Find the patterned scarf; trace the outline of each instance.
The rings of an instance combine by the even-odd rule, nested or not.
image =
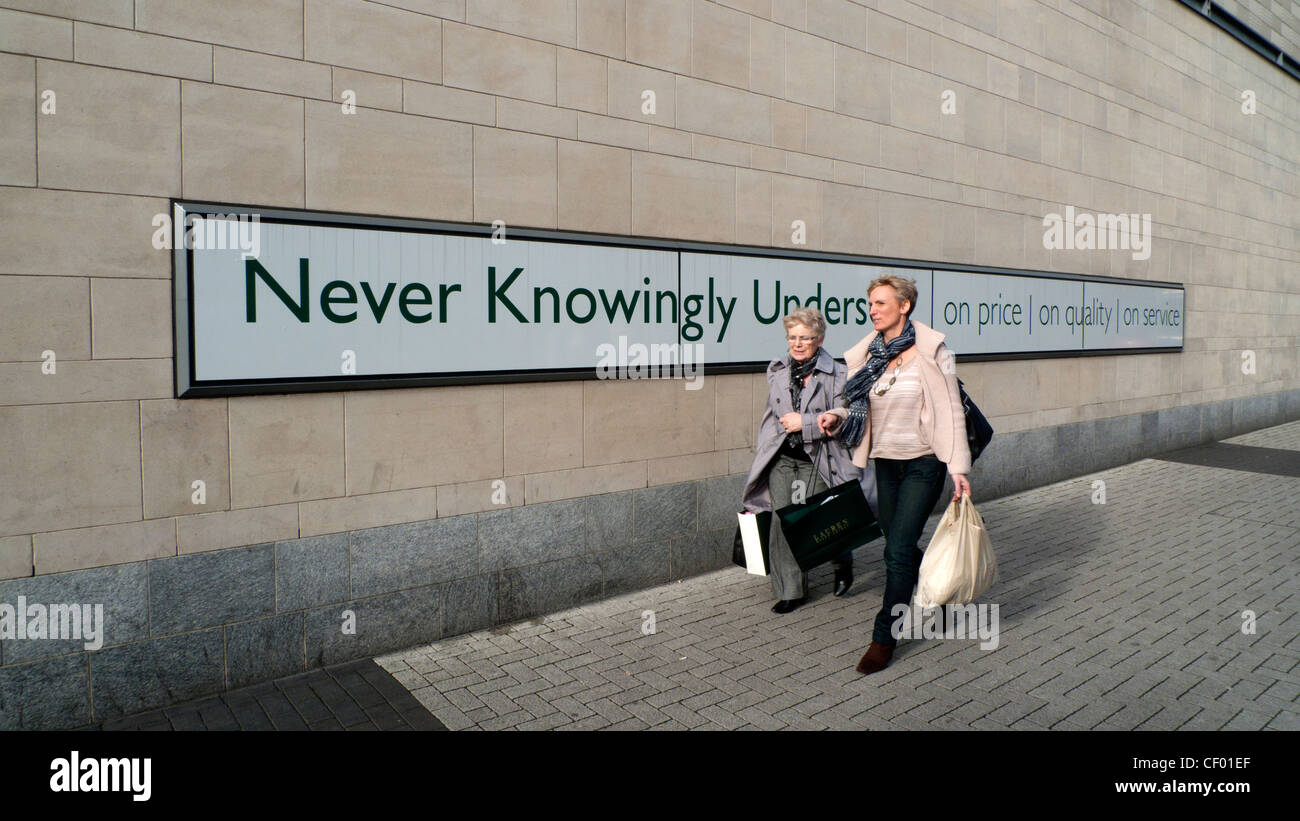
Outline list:
[[[902,332],[888,344],[883,343],[883,333],[878,333],[867,348],[871,355],[864,367],[860,368],[845,385],[845,398],[849,405],[849,414],[841,427],[839,436],[848,447],[853,448],[861,443],[864,433],[871,389],[885,369],[889,361],[915,343],[915,330],[910,319],[906,319]]]
[[[820,347],[805,361],[801,363],[790,357],[788,361],[790,377],[789,389],[793,408],[797,413],[800,409],[802,392],[805,378],[814,371],[820,354]],[[802,435],[800,430],[787,434],[787,443],[794,448],[802,445]]]

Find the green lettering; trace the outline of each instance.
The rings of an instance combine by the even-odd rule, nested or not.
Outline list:
[[[771,317],[766,317],[762,315],[759,305],[759,282],[756,278],[754,281],[754,312],[756,320],[763,324],[770,324],[776,321],[780,315],[780,280],[776,281],[775,286],[775,298],[774,311]]]
[[[591,321],[595,314],[597,309],[597,305],[595,297],[589,290],[582,288],[575,288],[569,295],[566,301],[566,311],[570,319],[576,323],[580,324],[584,324]],[[574,298],[580,295],[586,297],[589,302],[590,309],[585,315],[581,316],[575,314],[573,306]]]
[[[424,323],[433,319],[430,313],[419,315],[412,314],[408,309],[408,305],[431,305],[433,301],[432,294],[426,286],[420,283],[412,283],[405,286],[399,294],[399,310],[408,321],[415,323]],[[411,298],[411,293],[416,291],[422,293],[422,298],[418,299]]]
[[[376,304],[373,294],[368,283],[362,280],[361,286],[364,296],[372,311],[377,323],[382,321],[393,292],[397,283],[389,283],[380,302]]]
[[[615,320],[616,313],[620,310],[624,313],[625,321],[629,323],[640,295],[640,291],[634,291],[630,304],[622,290],[615,291],[615,296],[612,304],[608,298],[605,289],[599,289],[599,294],[609,321],[612,325]]]
[[[446,323],[448,314],[447,303],[450,294],[456,292],[461,291],[461,284],[446,284],[444,283],[439,285],[440,299],[440,314],[439,323]]]
[[[488,321],[493,324],[496,320],[496,303],[498,299],[502,301],[507,309],[511,312],[520,323],[527,324],[527,319],[513,304],[505,295],[505,292],[522,273],[523,267],[516,268],[499,288],[495,285],[496,271],[495,266],[488,266],[490,298],[488,309]]]
[[[534,323],[540,323],[542,320],[542,297],[548,295],[552,298],[553,312],[553,322],[557,324],[560,322],[560,298],[558,292],[553,287],[535,287],[534,292]]]
[[[340,323],[354,322],[358,314],[354,311],[348,314],[336,314],[330,306],[334,303],[351,304],[355,305],[357,301],[355,289],[347,282],[340,280],[335,280],[327,284],[322,290],[320,299],[321,309],[326,318],[332,322]],[[341,288],[346,292],[346,297],[331,297],[331,291],[337,288]]]
[[[256,259],[245,259],[246,265],[246,322],[256,322],[256,302],[255,289],[256,277],[260,276],[272,291],[289,309],[299,321],[305,323],[309,321],[309,304],[306,298],[309,285],[309,276],[308,259],[300,258],[300,291],[299,302],[295,303],[289,295],[262,265]]]

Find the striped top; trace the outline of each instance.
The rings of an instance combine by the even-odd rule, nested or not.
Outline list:
[[[871,449],[868,457],[904,460],[918,457],[934,452],[921,432],[920,420],[923,403],[923,393],[918,363],[915,354],[911,361],[898,370],[895,384],[882,396],[876,395],[874,385],[870,397]],[[889,367],[880,378],[876,386],[887,384],[895,369]]]

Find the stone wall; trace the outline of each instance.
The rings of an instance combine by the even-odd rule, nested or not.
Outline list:
[[[791,248],[791,221],[805,221],[809,249],[1186,283],[1186,330],[1183,352],[959,364],[963,380],[1000,435],[971,478],[978,493],[1003,493],[1171,447],[1297,418],[1300,309],[1300,118],[1295,81],[1179,4],[1162,0],[872,0],[544,0],[0,0],[0,421],[0,580],[0,600],[26,589],[115,601],[114,647],[35,660],[4,645],[0,697],[9,706],[47,688],[81,692],[60,716],[97,717],[198,687],[216,687],[526,615],[717,566],[738,475],[748,468],[766,389],[761,374],[709,376],[697,392],[659,381],[582,381],[184,400],[173,398],[171,254],[153,247],[154,220],[176,198]],[[1152,213],[1155,237],[1148,261],[1125,252],[1044,250],[1041,217],[1068,204],[1084,211]],[[348,648],[326,633],[345,601],[384,627]],[[175,686],[129,675],[150,657],[194,680]],[[520,542],[497,534],[532,524],[553,535]],[[408,564],[418,573],[395,589],[390,575]],[[1256,92],[1257,113],[1241,110],[1244,89]],[[642,113],[644,91],[655,91],[655,113]],[[678,521],[693,493],[697,520]],[[356,114],[342,113],[346,91],[355,93]],[[193,481],[205,482],[204,504],[193,502]],[[949,89],[957,111],[940,113]]]

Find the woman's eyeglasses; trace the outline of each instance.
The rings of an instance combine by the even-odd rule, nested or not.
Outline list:
[[[806,344],[814,342],[818,339],[818,337],[800,336],[787,336],[787,341],[792,344],[799,342],[805,343]]]

